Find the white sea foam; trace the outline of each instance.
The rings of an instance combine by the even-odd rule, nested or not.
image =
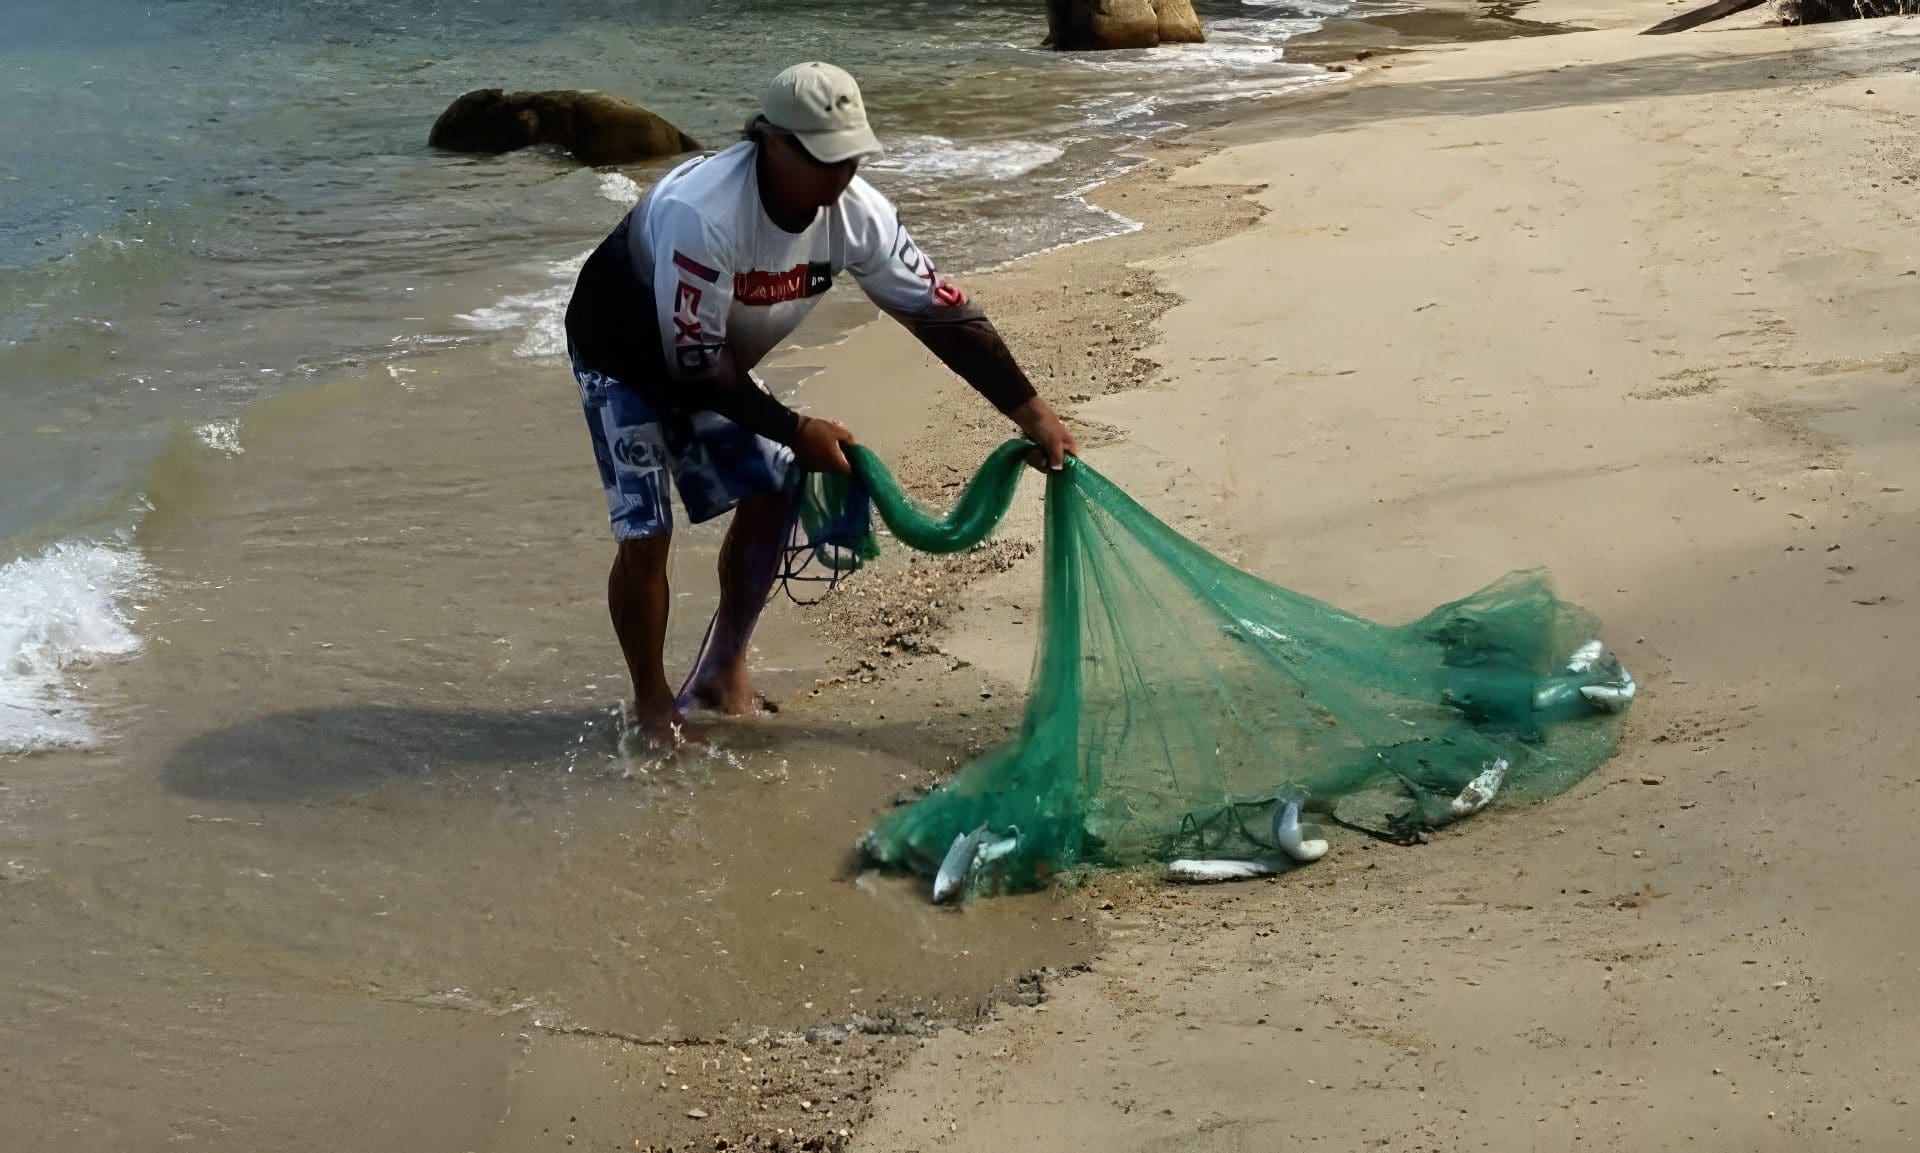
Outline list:
[[[589,253],[583,253],[573,259],[548,264],[547,270],[553,282],[547,286],[530,292],[508,295],[495,304],[457,315],[457,319],[474,329],[491,332],[520,331],[523,336],[514,349],[516,355],[531,359],[546,359],[564,355],[566,348],[564,317],[574,282]]]
[[[127,613],[126,601],[146,576],[146,567],[136,551],[91,543],[60,543],[0,567],[0,754],[18,754],[46,748],[90,745],[96,737],[87,719],[87,702],[78,695],[72,676],[102,660],[135,654],[141,646]]]
[[[636,204],[642,194],[640,186],[626,175],[616,172],[602,174],[598,187],[599,194],[605,199],[615,203],[630,207]]]
[[[1322,19],[1311,17],[1302,17],[1291,19],[1267,19],[1229,18],[1216,21],[1208,27],[1210,42],[1216,45],[1259,45],[1277,48],[1297,35],[1317,31],[1325,25]]]
[[[1119,94],[1106,100],[1093,102],[1084,115],[1084,123],[1091,127],[1107,129],[1128,122],[1140,123],[1153,116],[1159,106],[1159,100],[1152,96],[1142,97],[1130,92]]]
[[[1038,256],[1085,244],[1129,234],[1144,229],[1144,224],[1105,207],[1087,201],[1083,194],[1099,187],[1098,183],[1060,197],[1076,202],[1084,210],[1090,213],[1107,217],[1111,222],[1110,226],[1067,240],[1059,242],[995,263],[967,270],[968,275],[1003,271]]]
[[[886,143],[887,153],[867,166],[877,170],[947,178],[981,178],[999,181],[1023,176],[1058,159],[1064,152],[1060,147],[1032,141],[1014,140],[960,145],[947,138],[935,135],[909,135],[891,139]]]
[[[1256,9],[1283,7],[1304,17],[1332,17],[1351,11],[1355,6],[1346,0],[1240,0],[1241,6]],[[1212,31],[1215,24],[1208,24],[1208,32]]]
[[[1206,43],[1166,45],[1149,52],[1073,53],[1065,57],[1080,68],[1124,76],[1137,74],[1154,95],[1114,109],[1097,111],[1088,121],[1097,126],[1131,126],[1128,122],[1156,114],[1161,107],[1190,103],[1207,104],[1280,95],[1326,81],[1328,74],[1318,67],[1285,63],[1285,44],[1295,36],[1321,29],[1326,18],[1351,10],[1350,0],[1241,0],[1244,7],[1256,12],[1287,8],[1289,17],[1252,16],[1220,18],[1206,23]]]
[[[218,452],[231,456],[242,455],[245,451],[239,440],[239,422],[235,420],[214,422],[201,426],[194,431],[204,445]]]

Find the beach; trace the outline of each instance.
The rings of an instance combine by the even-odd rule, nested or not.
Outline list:
[[[1917,943],[1903,893],[1911,887],[1913,636],[1915,353],[1917,23],[1716,30],[1658,39],[1633,36],[1668,8],[1542,5],[1527,13],[1606,29],[1402,55],[1351,93],[1219,134],[1226,147],[1170,177],[1182,192],[1239,190],[1266,213],[1244,232],[1128,265],[1178,297],[1143,354],[1161,367],[1154,384],[1081,403],[1075,416],[1116,435],[1088,455],[1160,514],[1252,571],[1367,616],[1401,621],[1510,569],[1545,563],[1567,597],[1592,608],[1644,688],[1619,756],[1559,800],[1487,814],[1412,850],[1347,840],[1311,870],[1269,883],[1173,890],[1152,876],[1105,877],[1080,895],[1107,940],[1088,974],[1058,984],[1046,1004],[933,1039],[891,1080],[855,1145],[864,1149],[1617,1148],[1892,1149],[1911,1140],[1913,996],[1896,974]],[[993,629],[963,626],[950,651],[993,646]],[[1009,577],[979,590],[986,604],[1020,597]]]
[[[0,1127],[34,1149],[712,1149],[1767,1148],[1893,1148],[1909,1140],[1913,1061],[1914,713],[1920,347],[1920,19],[1781,29],[1753,14],[1672,38],[1636,37],[1675,6],[1542,0],[1521,14],[1541,35],[1419,43],[1338,62],[1349,78],[1212,128],[1139,142],[1136,166],[1085,195],[1130,228],[963,277],[1100,469],[1178,530],[1257,575],[1372,619],[1403,622],[1516,568],[1549,567],[1562,595],[1593,610],[1643,687],[1618,757],[1560,799],[1500,807],[1407,848],[1340,834],[1327,861],[1277,880],[1173,889],[1150,869],[935,910],[916,880],[862,872],[851,847],[880,811],[915,797],[1017,726],[1038,623],[1039,483],[1030,479],[991,547],[949,559],[889,554],[813,607],[776,603],[756,644],[759,681],[781,713],[719,726],[717,754],[659,764],[616,741],[623,674],[604,616],[605,525],[565,368],[504,340],[418,350],[251,404],[229,452],[182,428],[158,456],[131,543],[162,579],[141,588],[141,655],[85,674],[105,741],[0,762],[6,949],[0,964]],[[897,326],[855,306],[824,315],[766,373],[812,412],[846,421],[928,503],[945,501],[1009,428]],[[710,526],[676,552],[673,654],[690,654],[712,603]],[[1486,14],[1429,16],[1456,31]]]

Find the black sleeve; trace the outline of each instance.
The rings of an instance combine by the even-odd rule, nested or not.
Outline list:
[[[800,416],[744,375],[735,372],[731,355],[723,351],[713,376],[675,381],[663,377],[670,403],[685,411],[713,411],[763,437],[791,448],[797,439]]]
[[[989,319],[971,301],[957,306],[936,305],[914,314],[894,314],[919,341],[1002,413],[1008,415],[1038,395]]]

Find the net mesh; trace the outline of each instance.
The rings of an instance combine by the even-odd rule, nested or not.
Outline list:
[[[1451,801],[1496,759],[1510,764],[1501,796],[1535,800],[1564,790],[1613,754],[1623,718],[1588,699],[1581,688],[1622,684],[1617,664],[1568,659],[1598,634],[1594,616],[1555,597],[1543,571],[1519,571],[1404,626],[1368,621],[1240,571],[1176,533],[1081,460],[1047,477],[1041,637],[1019,734],[962,769],[927,797],[882,816],[863,845],[875,861],[932,875],[958,836],[985,827],[1015,843],[970,879],[976,890],[1027,889],[1080,865],[1120,866],[1185,857],[1268,859],[1276,854],[1267,816],[1277,800],[1295,800],[1342,823],[1402,839],[1452,820]],[[983,540],[1007,510],[1031,444],[1010,440],[988,459],[944,518],[916,507],[870,450],[851,450],[857,483],[826,493],[811,522],[854,533],[853,519],[830,514],[867,498],[900,541],[923,551],[954,552]]]

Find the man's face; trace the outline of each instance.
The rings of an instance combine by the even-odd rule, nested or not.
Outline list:
[[[783,196],[796,206],[814,210],[833,205],[845,191],[856,173],[858,161],[853,159],[827,164],[814,159],[795,136],[777,131],[770,134],[768,144],[774,181]]]

